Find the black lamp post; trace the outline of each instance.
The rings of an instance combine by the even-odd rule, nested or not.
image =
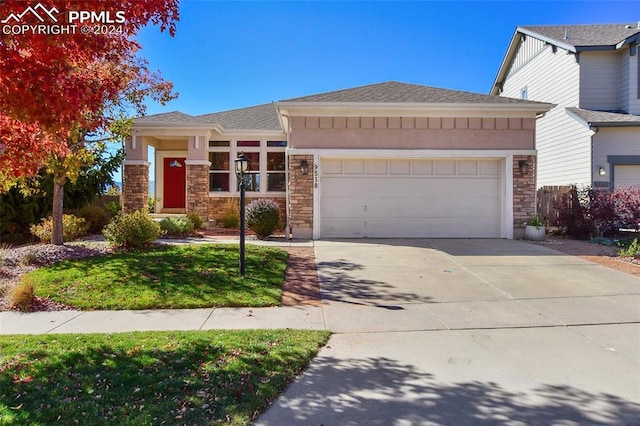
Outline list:
[[[241,152],[239,156],[234,161],[236,174],[239,180],[240,194],[240,270],[240,274],[242,277],[245,273],[245,198],[246,174],[249,164],[248,158]]]

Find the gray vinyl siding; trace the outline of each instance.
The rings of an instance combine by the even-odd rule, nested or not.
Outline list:
[[[607,111],[615,111],[620,110],[621,106],[620,99],[621,75],[621,69],[620,52],[614,51],[606,51],[604,52],[581,52],[580,57],[580,108]]]
[[[579,105],[579,67],[574,55],[560,48],[554,53],[548,44],[542,51],[524,61],[516,58],[516,62],[524,64],[507,78],[501,95],[518,98],[522,88],[527,87],[528,100],[554,103],[559,105],[536,122],[536,146],[538,153],[537,185],[586,184],[590,183],[591,146],[590,131],[566,114],[565,108]],[[522,46],[517,55],[533,51],[540,41],[528,36],[524,44],[532,44],[528,47]]]
[[[631,127],[629,128],[603,128],[593,136],[593,171],[594,181],[608,181],[611,174],[611,169],[610,165],[607,161],[607,156],[640,156],[640,133],[638,128]],[[602,177],[598,176],[598,170],[600,166],[605,167],[606,172],[606,176]]]
[[[620,84],[619,88],[620,106],[621,111],[629,111],[630,104],[631,88],[630,80],[631,76],[631,59],[635,59],[629,56],[628,52],[625,52],[619,56],[620,66]]]
[[[639,74],[640,50],[635,55],[631,56],[628,49],[625,49],[619,53],[620,73],[620,86],[619,90],[620,102],[620,110],[633,114],[640,115],[640,94],[638,86],[640,78]]]

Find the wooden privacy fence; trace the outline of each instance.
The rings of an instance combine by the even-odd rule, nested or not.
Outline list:
[[[556,207],[563,195],[571,191],[572,186],[543,186],[537,190],[537,214],[547,219],[549,226],[558,226],[558,221],[559,213]]]

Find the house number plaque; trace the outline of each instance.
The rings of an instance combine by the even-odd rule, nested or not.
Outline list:
[[[314,163],[313,168],[313,186],[314,188],[318,188],[319,180],[318,168],[318,164],[316,163]]]

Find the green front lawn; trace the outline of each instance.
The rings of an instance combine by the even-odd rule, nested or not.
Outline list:
[[[26,277],[34,287],[35,295],[86,310],[109,309],[119,310],[132,309],[190,308],[232,306],[255,307],[278,305],[280,303],[288,253],[281,249],[247,245],[246,250],[246,276],[239,277],[239,259],[238,246],[230,245],[193,244],[158,246],[148,249],[117,253],[105,256],[62,262],[30,272]]]
[[[247,424],[269,405],[327,341],[329,332],[293,330],[253,330],[249,331],[148,332],[115,334],[16,336],[0,336],[0,424],[123,424],[136,425],[159,424],[206,424],[226,422],[237,425]]]

